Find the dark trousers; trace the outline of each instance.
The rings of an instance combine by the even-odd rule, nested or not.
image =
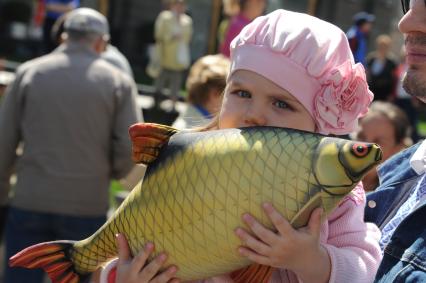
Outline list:
[[[56,21],[56,19],[48,18],[46,17],[43,24],[43,50],[45,54],[49,53],[55,49],[58,45],[58,44],[52,36],[52,28],[54,24]]]
[[[8,259],[21,250],[29,246],[42,242],[57,240],[81,240],[86,238],[92,234],[103,225],[106,220],[106,216],[94,217],[79,217],[47,213],[42,213],[29,211],[10,207],[6,224],[5,244],[6,248],[4,264],[4,283],[43,283],[44,271],[40,269],[10,268],[8,265]]]

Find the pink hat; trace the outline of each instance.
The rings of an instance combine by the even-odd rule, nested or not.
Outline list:
[[[284,10],[277,10],[267,15],[257,18],[243,29],[237,37],[231,42],[231,57],[232,63],[229,77],[234,72],[241,69],[253,71],[263,76],[289,92],[300,101],[313,117],[320,133],[341,135],[351,133],[358,124],[358,118],[365,115],[374,95],[369,91],[363,66],[355,63],[345,34],[342,30],[330,23],[308,15]]]

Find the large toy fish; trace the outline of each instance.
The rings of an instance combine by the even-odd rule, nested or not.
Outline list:
[[[152,124],[137,124],[129,130],[135,142],[146,143],[146,152],[136,156],[139,162],[151,154],[153,160],[159,152],[158,158],[148,166],[144,181],[132,191],[115,213],[98,231],[88,238],[80,241],[55,241],[32,246],[18,253],[10,259],[10,265],[31,268],[44,268],[53,282],[77,282],[117,255],[115,234],[120,232],[126,235],[133,254],[141,250],[147,241],[154,242],[157,251],[167,251],[168,263],[177,265],[179,270],[176,276],[182,280],[200,279],[222,274],[250,265],[251,262],[237,253],[237,248],[241,243],[234,233],[235,228],[243,225],[240,215],[249,212],[268,228],[274,227],[260,207],[263,202],[271,202],[296,228],[306,224],[311,212],[315,207],[322,207],[326,216],[332,211],[343,197],[350,193],[366,172],[381,159],[381,151],[377,145],[350,141],[296,130],[272,127],[257,127],[199,132],[179,132],[169,127]]]

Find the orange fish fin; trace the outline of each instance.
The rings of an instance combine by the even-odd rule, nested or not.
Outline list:
[[[46,272],[53,283],[59,283],[78,282],[87,276],[79,274],[74,270],[72,261],[68,258],[69,250],[73,248],[74,241],[54,241],[52,242],[47,242],[34,245],[27,248],[12,256],[9,260],[9,265],[12,267],[22,267],[32,269],[41,268]]]
[[[133,125],[129,128],[129,132],[132,143],[132,158],[135,163],[141,163],[146,165],[156,160],[158,156],[162,146],[167,143],[171,136],[178,132],[178,130],[174,128],[164,125],[152,123],[138,123]]]
[[[231,275],[230,275],[234,282],[239,283],[265,283],[270,281],[271,276],[274,269],[273,267],[259,264],[251,264],[251,265],[242,269],[232,272]]]

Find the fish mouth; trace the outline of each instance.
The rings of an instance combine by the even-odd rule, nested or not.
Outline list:
[[[333,186],[328,186],[322,185],[320,186],[321,190],[325,192],[329,195],[333,197],[337,197],[345,195],[353,189],[354,183],[350,184],[352,185],[345,185],[341,186],[337,185]],[[334,189],[341,189],[336,191],[331,191]]]
[[[378,162],[382,160],[383,156],[382,150],[381,150],[380,146],[379,146],[376,144],[374,144],[374,146],[377,150],[375,157],[375,161]]]

